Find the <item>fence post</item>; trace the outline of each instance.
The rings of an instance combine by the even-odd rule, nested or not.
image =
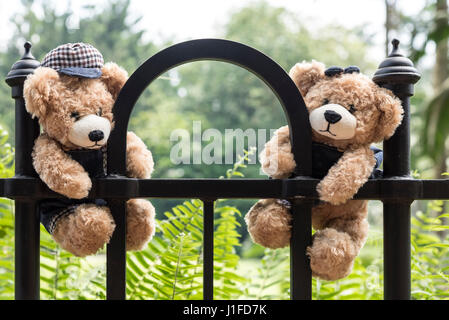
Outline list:
[[[28,199],[15,199],[15,298],[19,300],[24,300],[39,299],[39,251],[40,233],[39,217],[36,207],[36,201]],[[6,83],[11,87],[12,93],[12,98],[15,99],[15,177],[36,177],[37,175],[32,165],[31,153],[35,140],[39,134],[39,125],[37,121],[32,119],[25,109],[25,102],[23,96],[23,85],[27,75],[33,73],[40,63],[33,56],[30,51],[31,47],[31,42],[25,42],[25,52],[21,59],[15,63],[6,78]]]
[[[203,239],[203,300],[213,300],[214,278],[214,211],[214,200],[208,199],[202,199],[203,205],[203,224],[204,228]]]
[[[395,39],[392,41],[393,49],[389,56],[381,63],[372,80],[382,87],[389,89],[401,100],[404,111],[402,123],[397,129],[393,137],[383,143],[384,152],[384,178],[410,179],[410,98],[414,92],[413,84],[419,80],[420,76],[410,60],[402,55],[398,50],[399,40]],[[384,298],[390,300],[410,300],[411,280],[410,206],[414,199],[398,200],[383,200],[384,240]]]
[[[312,274],[310,266],[310,260],[306,253],[307,251],[307,247],[312,244],[312,221],[311,219],[312,201],[301,199],[293,199],[291,208],[292,218],[292,223],[290,247],[290,296],[292,300],[312,300]]]

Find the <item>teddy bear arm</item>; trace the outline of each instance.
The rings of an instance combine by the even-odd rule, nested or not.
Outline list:
[[[278,129],[270,140],[265,144],[264,148],[260,154],[259,157],[262,167],[262,171],[272,178],[279,179],[288,178],[295,168],[296,164],[292,153],[288,126],[285,126]]]
[[[127,173],[128,177],[144,179],[150,178],[153,171],[154,165],[152,154],[148,149],[144,143],[136,134],[132,132],[128,132],[127,135]]]
[[[336,164],[329,169],[328,173],[317,186],[317,190],[320,196],[320,199],[335,205],[341,204],[352,198],[366,182],[371,174],[375,165],[375,158],[372,150],[368,147],[363,147],[358,149],[346,151]]]
[[[64,152],[56,142],[45,134],[42,134],[36,139],[32,153],[33,165],[41,180],[45,182],[50,189],[54,191],[70,198],[79,199],[86,198],[91,188],[91,181],[87,173],[81,165]]]

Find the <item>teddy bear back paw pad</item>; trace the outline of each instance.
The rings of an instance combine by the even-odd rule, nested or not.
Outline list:
[[[287,206],[275,199],[264,199],[255,204],[250,210],[245,217],[248,226],[248,230],[254,242],[268,248],[274,249],[281,248],[288,246],[290,242],[291,232],[291,215]]]
[[[82,204],[76,208],[73,213],[62,218],[58,222],[52,236],[56,242],[60,244],[62,248],[77,256],[83,257],[89,255],[95,254],[109,242],[115,228],[115,224],[108,208],[106,207],[100,207],[90,204]]]

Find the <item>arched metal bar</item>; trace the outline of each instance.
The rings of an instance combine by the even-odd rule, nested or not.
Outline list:
[[[200,39],[183,42],[164,49],[150,58],[137,69],[130,77],[122,89],[114,105],[115,127],[111,134],[108,145],[108,174],[113,175],[126,175],[126,135],[129,119],[134,106],[143,91],[158,77],[165,72],[177,66],[190,62],[204,60],[213,60],[231,63],[246,69],[254,74],[267,84],[280,101],[289,124],[293,155],[297,164],[295,174],[299,176],[311,176],[311,133],[306,106],[299,91],[289,76],[279,65],[266,55],[255,49],[237,42],[219,39]]]
[[[311,131],[306,106],[298,89],[287,73],[274,61],[262,53],[248,46],[233,41],[217,39],[201,39],[179,43],[159,52],[150,58],[133,73],[122,89],[114,106],[115,127],[109,139],[108,146],[108,178],[115,180],[126,173],[126,138],[129,119],[135,104],[142,93],[155,79],[168,70],[185,63],[202,60],[213,60],[231,63],[246,69],[260,78],[274,93],[281,103],[289,125],[292,150],[297,165],[295,176],[310,176],[312,172],[311,139]],[[298,199],[293,202],[291,211],[293,216],[291,244],[290,248],[292,253],[291,266],[291,298],[296,299],[311,299],[311,275],[308,261],[305,254],[306,248],[311,242],[311,228],[310,217],[311,201]],[[124,212],[125,204],[124,200],[116,201],[112,198],[107,200],[115,205],[110,205],[112,215],[120,229],[115,231],[108,246],[107,261],[108,278],[118,278],[121,282],[108,281],[107,290],[107,299],[125,299],[125,274],[126,266],[125,243],[125,231],[126,221]],[[210,245],[214,230],[205,233],[205,240],[209,249],[204,252],[204,299],[213,299],[213,250]],[[205,224],[213,225],[213,210],[209,201],[205,201]]]

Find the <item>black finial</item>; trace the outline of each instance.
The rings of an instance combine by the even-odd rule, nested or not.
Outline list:
[[[15,63],[14,64],[8,74],[5,80],[10,87],[23,84],[28,74],[33,73],[36,68],[39,67],[40,63],[31,53],[31,49],[32,45],[28,40],[24,45],[25,51],[23,55],[20,60]]]
[[[27,41],[26,41],[24,45],[25,50],[25,54],[24,55],[22,58],[26,56],[32,56],[30,51],[32,46],[31,42]]]
[[[391,42],[393,46],[391,53],[388,56],[379,66],[378,69],[374,75],[372,80],[379,85],[388,84],[411,84],[415,83],[420,79],[420,75],[414,67],[413,62],[409,59],[403,56],[399,49],[400,40],[394,38]]]
[[[400,41],[398,39],[394,38],[391,43],[392,43],[393,47],[393,51],[399,50],[398,49],[398,45],[399,47]]]
[[[32,45],[31,42],[27,41],[26,41],[24,45],[25,51],[21,59],[22,60],[36,60],[34,56],[31,53],[31,49]]]
[[[400,54],[399,47],[400,41],[396,38],[391,41],[391,42],[393,46],[391,53],[387,56],[390,57],[396,57],[403,56],[401,52]]]

